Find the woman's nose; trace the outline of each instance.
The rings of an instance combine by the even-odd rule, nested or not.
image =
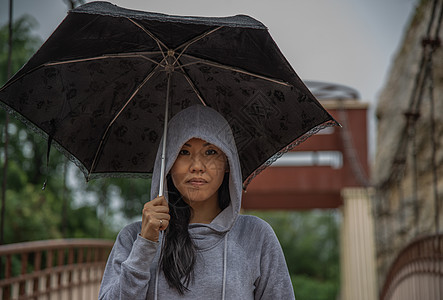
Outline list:
[[[191,173],[192,172],[204,172],[205,170],[205,166],[204,162],[200,156],[201,155],[195,155],[197,156],[193,157],[190,168]]]

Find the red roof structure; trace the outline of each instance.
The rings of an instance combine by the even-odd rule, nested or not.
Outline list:
[[[368,186],[369,169],[368,162],[367,114],[368,104],[361,102],[356,99],[331,99],[327,89],[321,89],[321,91],[313,91],[327,110],[343,127],[328,128],[321,131],[304,142],[282,157],[252,180],[243,196],[242,205],[243,209],[268,209],[305,210],[319,208],[323,209],[336,208],[342,205],[341,190],[346,187],[361,187]],[[344,96],[334,90],[333,97],[356,97],[357,93],[348,93]],[[345,92],[354,91],[349,88],[338,86]],[[323,84],[330,88],[336,86]],[[317,88],[320,83],[316,83]]]

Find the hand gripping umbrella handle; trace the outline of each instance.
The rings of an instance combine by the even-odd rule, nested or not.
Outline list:
[[[162,145],[161,164],[160,177],[159,190],[158,195],[163,197],[164,191],[165,169],[165,159],[166,147],[167,133],[169,109],[170,86],[171,77],[171,73],[169,71],[167,74],[167,84],[166,103],[165,108],[164,123],[163,140]]]

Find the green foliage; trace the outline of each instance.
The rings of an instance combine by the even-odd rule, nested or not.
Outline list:
[[[24,15],[16,20],[13,25],[13,33],[12,37],[13,51],[11,69],[13,73],[17,71],[31,56],[41,44],[40,38],[31,34],[32,29],[37,26],[37,21],[32,17],[28,15]],[[0,27],[0,84],[2,85],[6,82],[7,78],[8,45],[8,26],[7,24]]]
[[[294,287],[295,294],[297,299],[304,300],[333,300],[337,299],[337,285],[332,281],[326,280],[322,281],[308,276],[302,275],[297,276],[292,276],[292,280]]]
[[[57,225],[60,221],[60,214],[53,212],[59,208],[59,203],[52,193],[46,193],[36,188],[36,186],[29,184],[25,184],[19,192],[11,190],[7,191],[6,221],[7,227],[5,234],[5,240],[17,242],[46,239],[48,235],[57,238],[61,237],[60,233],[57,229]]]
[[[68,220],[66,237],[67,235],[71,238],[94,238],[115,239],[116,233],[112,228],[108,222],[103,228],[101,232],[99,232],[100,224],[101,221],[97,218],[96,207],[87,205],[80,207],[76,209],[71,208],[67,215],[70,217],[66,219]]]
[[[150,198],[151,180],[149,179],[138,179],[134,178],[130,179],[122,178],[115,178],[113,179],[109,179],[110,184],[115,186],[119,188],[119,193],[124,196],[124,200],[125,204],[122,209],[122,212],[126,218],[132,219],[132,218],[140,216],[144,205]]]
[[[285,256],[289,271],[293,279],[294,289],[298,299],[335,299],[339,289],[339,280],[340,276],[339,269],[339,222],[337,213],[330,211],[318,211],[288,212],[279,211],[263,212],[253,212],[251,213],[267,221],[273,228],[281,244]]]

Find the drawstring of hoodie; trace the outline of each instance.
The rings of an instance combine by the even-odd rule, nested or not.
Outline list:
[[[229,232],[225,234],[224,240],[223,261],[223,273],[222,294],[222,300],[225,300],[226,286],[227,265],[227,256],[228,236]],[[155,285],[154,294],[154,300],[158,300],[158,284],[160,269],[160,260],[156,271]],[[164,236],[162,239],[161,248],[161,252],[163,251],[163,246]],[[161,258],[161,253],[160,255]]]
[[[228,233],[225,234],[224,241],[224,245],[223,264],[223,277],[222,294],[222,300],[226,299],[225,298],[226,282],[227,264],[227,241]]]
[[[156,270],[155,287],[154,296],[154,300],[157,300],[158,298],[158,281],[159,277],[160,263],[159,263]]]
[[[157,300],[158,298],[158,284],[160,269],[162,253],[163,252],[165,236],[164,238],[164,231],[160,231],[162,232],[160,233],[162,237],[160,253],[157,269],[156,267],[156,271],[155,285],[154,294],[154,300]]]

